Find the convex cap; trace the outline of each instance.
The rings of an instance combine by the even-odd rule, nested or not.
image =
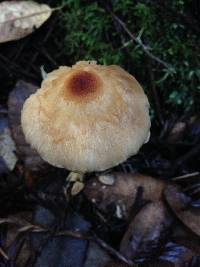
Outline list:
[[[44,160],[55,166],[65,168],[73,171],[82,172],[101,171],[114,166],[124,161],[132,155],[136,154],[149,135],[150,124],[149,109],[149,102],[141,87],[134,77],[118,66],[114,65],[106,66],[102,65],[98,65],[93,61],[80,61],[71,67],[63,66],[56,70],[52,71],[42,83],[41,88],[27,99],[23,107],[21,120],[23,129],[27,142],[31,144],[38,152]]]

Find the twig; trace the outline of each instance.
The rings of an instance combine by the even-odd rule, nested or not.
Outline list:
[[[124,261],[122,262],[126,263],[131,266],[135,266],[134,265],[133,261],[129,260],[126,258],[119,252],[113,248],[108,244],[101,239],[99,238],[94,234],[90,236],[82,234],[81,232],[69,231],[64,231],[57,233],[56,236],[66,235],[72,237],[82,239],[86,239],[90,241],[92,241],[96,243],[102,247],[104,249],[110,254],[114,256],[121,261]]]
[[[8,256],[0,246],[0,255],[2,255],[4,259],[5,258],[7,260],[9,260],[9,257]]]
[[[0,109],[0,114],[8,114],[8,111],[5,109]]]
[[[4,224],[9,223],[7,224],[22,225],[27,225],[28,223],[28,222],[24,220],[17,217],[9,217],[5,218],[0,218],[0,224]]]
[[[149,75],[151,87],[154,99],[156,114],[158,118],[160,125],[164,125],[164,123],[161,107],[159,98],[156,90],[155,83],[154,74],[152,70],[151,62],[150,61],[148,57],[147,60],[147,67]]]
[[[38,46],[36,47],[37,46],[33,46],[34,49],[36,49],[36,51],[34,55],[30,61],[27,70],[30,71],[30,70],[33,66],[34,64],[32,63],[34,63],[41,52],[41,48],[43,48],[43,46],[47,41],[49,37],[50,37],[54,27],[52,26],[51,26],[44,37],[44,38],[41,42],[39,46],[40,47],[38,50]],[[55,24],[57,18],[53,20],[52,21],[52,25],[56,25]]]
[[[95,235],[94,234],[93,241],[95,242],[108,252],[112,255],[114,256],[121,261],[122,261],[130,266],[138,266],[136,265],[135,265],[133,261],[129,260],[125,257],[119,252],[106,243],[101,239],[99,238]]]
[[[135,37],[124,22],[114,13],[113,13],[107,5],[106,8],[109,12],[113,18],[115,20],[119,23],[124,30],[129,36],[129,37],[139,45],[146,55],[155,61],[162,65],[168,69],[173,67],[168,63],[162,60],[153,54],[149,51],[149,47],[145,45],[142,41],[140,37]]]
[[[43,55],[44,53],[44,55],[54,66],[55,67],[57,68],[58,66],[58,64],[50,55],[45,49],[42,49],[41,51]]]
[[[192,173],[191,173],[179,176],[173,178],[170,180],[177,181],[188,178],[193,177],[200,175],[200,172],[194,172]]]
[[[200,188],[200,183],[197,183],[190,185],[183,189],[183,192],[187,192],[193,190],[197,190],[195,189]]]
[[[0,218],[0,225],[3,224],[11,224],[20,226],[20,229],[19,227],[18,232],[25,232],[29,231],[34,232],[45,232],[50,231],[50,230],[39,225],[36,225],[32,224],[25,220],[17,217],[10,217],[6,218]]]
[[[36,78],[35,75],[32,74],[27,72],[28,71],[24,70],[18,65],[14,62],[9,60],[9,59],[1,54],[0,55],[0,59],[2,59],[12,70],[12,68],[15,69],[15,72],[17,68],[18,70],[18,72],[21,73],[29,78],[34,78],[34,79]]]
[[[169,177],[172,177],[181,166],[184,163],[190,160],[191,160],[191,158],[198,154],[199,154],[200,150],[200,144],[196,144],[198,143],[192,145],[194,145],[194,146],[189,152],[180,157],[174,161],[172,167],[169,171]]]
[[[188,194],[192,196],[196,195],[200,193],[200,187],[198,187],[192,190],[194,191],[191,192],[187,192]]]
[[[25,39],[21,46],[20,46],[18,50],[17,48],[17,51],[13,58],[12,59],[13,62],[15,62],[20,56],[24,48],[28,42],[29,39]]]
[[[119,252],[113,248],[108,244],[101,239],[99,238],[93,233],[91,235],[87,234],[87,235],[77,231],[73,231],[68,230],[64,231],[61,231],[57,232],[53,235],[51,236],[67,236],[76,238],[80,239],[84,239],[95,242],[99,245],[109,253],[114,256],[118,259],[131,266],[135,266],[133,261],[129,260],[125,257]],[[18,231],[19,233],[28,231],[29,232],[51,232],[51,230],[42,226],[32,224],[24,220],[20,219],[16,217],[10,217],[8,218],[0,218],[0,224],[4,224],[7,223],[12,224],[16,224],[22,226]],[[1,249],[0,252],[1,254]]]
[[[72,237],[80,239],[89,239],[91,238],[87,236],[78,231],[74,231],[67,230],[63,231],[60,231],[54,235],[59,236],[64,236],[62,235]]]
[[[200,144],[199,144],[195,146],[189,151],[189,152],[182,156],[175,162],[175,166],[178,167],[180,166],[185,162],[191,159],[191,157],[196,156],[194,155],[199,154],[200,150]]]

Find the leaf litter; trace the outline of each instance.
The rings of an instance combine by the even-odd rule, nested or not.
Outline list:
[[[16,40],[20,39],[32,33],[36,29],[40,27],[50,16],[52,12],[52,10],[48,5],[44,4],[39,4],[35,2],[31,1],[5,1],[0,4],[0,43]]]
[[[55,266],[77,267],[134,266],[157,266],[190,267],[198,264],[199,240],[199,202],[198,193],[193,192],[198,189],[199,172],[197,168],[190,169],[190,157],[186,158],[179,166],[183,166],[191,172],[176,172],[175,179],[169,179],[172,163],[164,165],[167,159],[159,152],[156,156],[159,161],[149,159],[154,144],[150,142],[144,146],[149,146],[145,161],[142,160],[141,154],[106,173],[88,175],[82,180],[77,182],[82,184],[76,188],[74,197],[63,190],[70,181],[66,181],[67,172],[52,172],[50,168],[25,141],[20,128],[20,114],[23,103],[28,96],[38,88],[23,81],[18,81],[15,88],[10,94],[8,104],[8,112],[3,114],[3,118],[9,119],[9,129],[13,138],[18,159],[22,161],[21,165],[15,162],[15,169],[11,173],[17,175],[21,174],[21,185],[23,189],[24,198],[31,203],[28,210],[28,215],[24,214],[24,221],[18,217],[9,216],[0,219],[1,233],[9,231],[10,235],[0,239],[3,258],[1,264],[22,264],[26,266],[46,267]],[[180,237],[175,233],[175,229],[183,229],[183,226],[196,235],[196,240],[193,246],[184,240],[188,237],[184,228],[182,244]],[[185,139],[187,127],[179,126],[171,133],[176,134],[170,141],[177,142],[178,136]],[[191,121],[188,141],[194,135],[197,140],[198,119]],[[27,189],[22,180],[26,179],[27,172],[31,174],[33,182]],[[140,174],[140,172],[146,172],[151,169],[153,175]],[[43,176],[38,180],[33,177]],[[125,169],[126,164],[131,167]],[[164,176],[168,171],[168,175]]]

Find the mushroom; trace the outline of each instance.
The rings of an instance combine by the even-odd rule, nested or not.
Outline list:
[[[107,66],[99,65],[94,61],[80,61],[71,67],[63,66],[56,70],[52,71],[42,83],[41,87],[36,93],[31,95],[25,102],[22,110],[21,121],[24,134],[27,142],[34,148],[35,148],[44,160],[55,166],[67,169],[79,173],[83,173],[95,171],[102,171],[112,167],[124,161],[129,157],[136,154],[140,148],[145,142],[149,135],[150,126],[149,107],[149,102],[142,88],[135,78],[119,66],[113,65]]]

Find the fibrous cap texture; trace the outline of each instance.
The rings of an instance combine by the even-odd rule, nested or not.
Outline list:
[[[101,171],[114,166],[124,161],[129,157],[137,153],[140,148],[147,138],[150,129],[149,102],[141,87],[134,77],[118,66],[114,65],[106,66],[102,65],[98,65],[93,61],[81,61],[70,67],[64,66],[48,74],[47,78],[42,83],[41,88],[27,99],[23,107],[21,119],[23,131],[27,141],[36,149],[43,159],[55,166],[65,168],[73,171],[82,172]]]

